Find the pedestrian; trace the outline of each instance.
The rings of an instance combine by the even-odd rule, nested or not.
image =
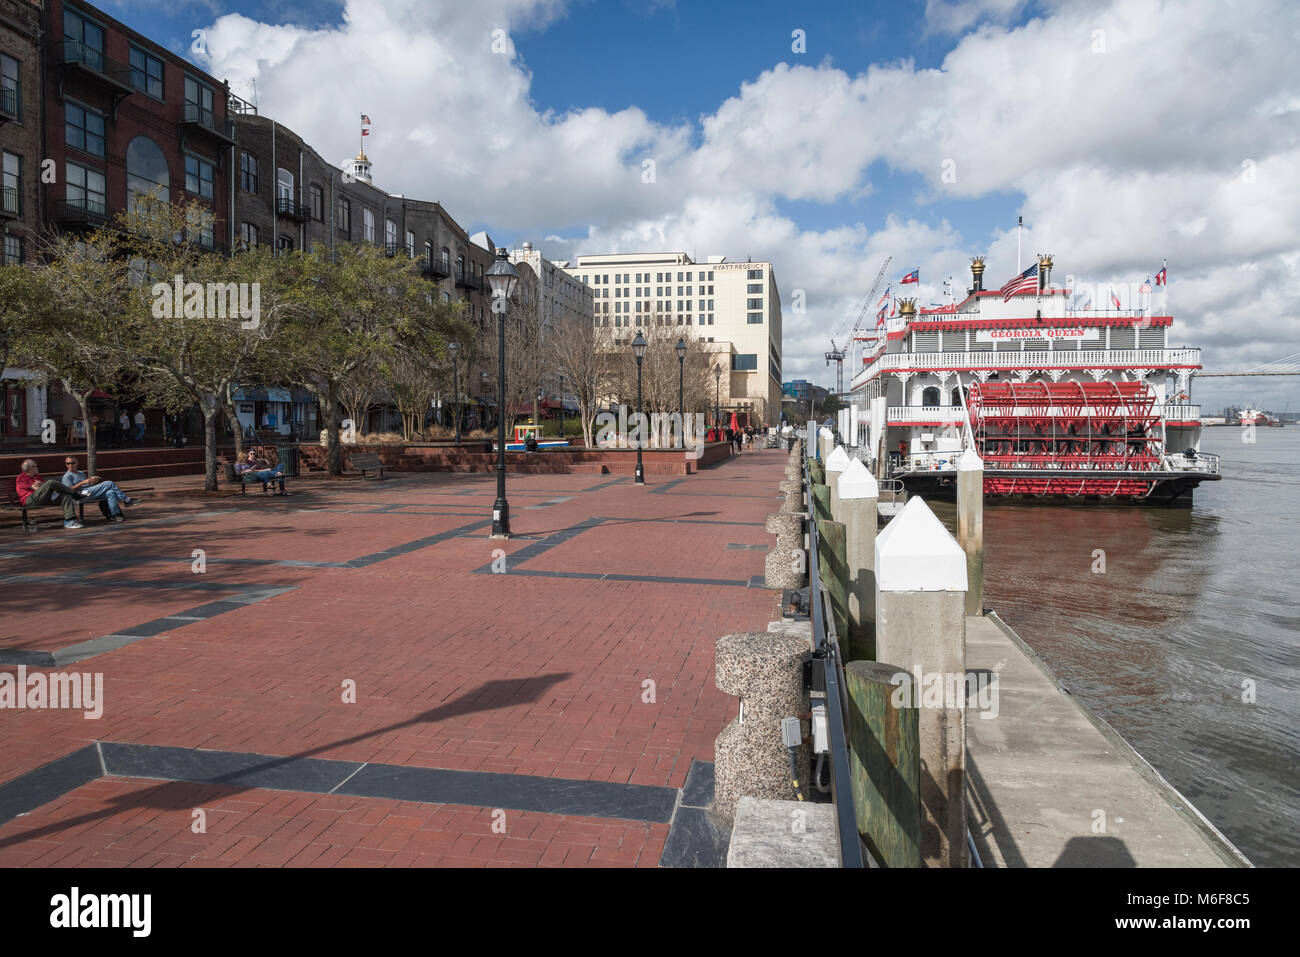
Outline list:
[[[136,433],[135,438],[136,444],[143,444],[146,428],[146,418],[142,408],[138,408],[134,418]]]
[[[20,472],[15,481],[15,489],[20,503],[29,506],[42,506],[50,503],[57,499],[61,502],[64,518],[64,527],[68,529],[79,529],[85,527],[76,519],[76,504],[79,496],[56,480],[44,480],[40,475],[35,460],[28,458],[20,464]]]
[[[124,407],[118,418],[118,444],[121,446],[128,444],[130,439],[130,419]]]

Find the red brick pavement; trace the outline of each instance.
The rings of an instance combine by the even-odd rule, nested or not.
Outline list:
[[[726,544],[769,544],[761,523],[775,507],[784,453],[744,454],[657,494],[626,481],[588,493],[612,477],[562,475],[512,476],[509,486],[514,540],[491,542],[485,528],[357,568],[225,564],[223,558],[341,563],[489,519],[494,486],[491,476],[411,475],[380,483],[334,483],[286,500],[168,501],[165,507],[136,509],[124,525],[1,535],[0,556],[0,577],[49,571],[88,576],[78,585],[3,584],[0,598],[0,649],[59,647],[228,596],[228,592],[195,590],[198,583],[294,589],[208,619],[184,624],[64,669],[104,673],[105,712],[99,721],[58,710],[0,710],[0,784],[97,740],[586,780],[681,787],[692,760],[712,760],[713,739],[734,713],[735,701],[713,687],[712,642],[728,631],[764,629],[777,610],[772,591],[734,586],[478,574],[499,548],[510,556],[595,515],[609,520],[523,563],[522,569],[746,581],[763,572],[763,550],[726,550]],[[506,835],[492,834],[488,809],[176,783],[161,784],[101,777],[0,828],[0,865],[454,865],[654,865],[668,826],[511,811]],[[191,808],[209,810],[207,834],[190,832]],[[191,554],[197,547],[206,553],[206,572],[194,575]],[[357,703],[342,702],[341,686],[356,681]],[[655,682],[655,703],[642,702],[645,680]]]

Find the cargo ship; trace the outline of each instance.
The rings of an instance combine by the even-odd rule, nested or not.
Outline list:
[[[1168,345],[1172,317],[1140,309],[1074,307],[1071,290],[1051,286],[1052,255],[1039,254],[1036,265],[999,290],[983,289],[984,257],[971,260],[972,284],[961,301],[920,309],[913,299],[903,299],[874,337],[860,337],[863,358],[850,387],[856,444],[879,478],[899,479],[909,493],[942,497],[954,495],[957,459],[972,448],[983,461],[985,494],[993,501],[1028,500],[1160,504],[1191,507],[1195,487],[1221,478],[1218,457],[1200,451],[1201,409],[1188,401],[1191,376],[1201,368],[1199,348]]]

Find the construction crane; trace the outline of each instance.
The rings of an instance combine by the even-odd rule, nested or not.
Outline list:
[[[850,347],[868,314],[881,281],[892,260],[892,256],[888,256],[880,268],[870,289],[862,301],[847,339]],[[831,340],[832,350],[824,354],[828,367],[833,360],[837,365],[837,395],[843,395],[843,363],[846,353],[836,343],[836,339],[844,339],[842,332],[838,332]]]

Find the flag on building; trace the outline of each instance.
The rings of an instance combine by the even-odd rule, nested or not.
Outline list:
[[[1162,286],[1166,285],[1167,279],[1167,267],[1162,266],[1162,270],[1158,271],[1155,277],[1155,284],[1158,286]]]
[[[1115,292],[1112,289],[1111,294],[1111,300],[1115,309],[1117,310],[1122,309],[1122,307],[1119,299]]]
[[[1145,293],[1150,293],[1152,290],[1152,281],[1150,277],[1143,283],[1139,291]]]
[[[878,303],[878,307],[882,307],[889,301],[892,287],[888,285],[885,291]]]
[[[918,267],[907,274],[900,280],[900,284],[919,283],[919,267]]]
[[[1074,307],[1078,310],[1082,310],[1086,309],[1091,305],[1093,297],[1093,292],[1089,290],[1081,303],[1080,303]]]
[[[371,124],[371,121],[368,115],[362,113],[361,118],[361,123],[362,127],[361,134],[363,136],[369,135],[369,128]]]
[[[887,310],[887,306],[882,304],[877,314],[876,324],[876,328],[881,327],[885,322]]]
[[[1008,300],[1014,294],[1028,290],[1036,290],[1038,286],[1038,271],[1039,267],[1037,262],[1007,283],[1000,289],[1004,302]]]

